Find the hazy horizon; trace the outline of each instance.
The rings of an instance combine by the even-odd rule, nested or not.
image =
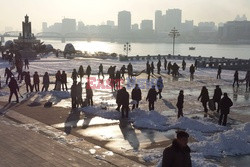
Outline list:
[[[136,23],[140,24],[141,20],[146,19],[154,20],[154,14],[156,10],[161,10],[165,14],[166,10],[169,9],[177,8],[182,10],[182,23],[186,20],[194,20],[194,24],[196,25],[200,22],[212,21],[216,23],[224,22],[234,20],[238,13],[241,17],[244,13],[248,17],[250,14],[250,1],[248,0],[195,0],[152,0],[127,0],[74,0],[70,1],[66,0],[10,0],[1,0],[2,7],[1,12],[3,16],[0,19],[0,31],[4,31],[6,27],[11,27],[15,30],[21,30],[21,21],[23,21],[26,14],[29,15],[32,25],[33,31],[41,31],[42,27],[42,22],[47,22],[49,26],[56,22],[60,22],[64,18],[72,18],[82,22],[86,25],[99,25],[109,20],[115,21],[116,26],[117,24],[117,16],[119,11],[126,10],[131,12],[132,18],[132,24]]]

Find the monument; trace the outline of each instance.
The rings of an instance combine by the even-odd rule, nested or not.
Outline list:
[[[37,57],[36,45],[37,46],[39,46],[41,44],[39,39],[38,41],[32,32],[31,26],[31,22],[29,22],[29,18],[26,14],[25,19],[25,20],[26,21],[22,22],[22,35],[20,32],[18,39],[14,39],[14,45],[18,46],[17,47],[17,50],[20,54],[23,60],[24,59],[26,58],[31,59],[36,59]]]

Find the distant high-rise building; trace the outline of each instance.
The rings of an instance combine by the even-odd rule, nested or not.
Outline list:
[[[77,30],[81,32],[84,31],[85,26],[83,22],[81,21],[79,21],[77,26]]]
[[[107,25],[112,27],[116,26],[115,25],[114,21],[108,20],[107,21]]]
[[[129,33],[131,29],[131,13],[128,11],[122,11],[118,13],[118,29],[119,33]]]
[[[42,22],[42,32],[46,32],[48,28],[47,26],[47,22]]]
[[[181,26],[182,16],[182,10],[178,9],[170,9],[166,11],[166,14],[164,20],[164,31],[167,31],[168,32],[175,27],[175,29],[180,30]]]
[[[65,18],[63,19],[62,20],[62,34],[71,33],[76,31],[76,20],[74,19]]]
[[[185,23],[182,23],[181,30],[183,32],[189,32],[193,31],[194,27],[194,21],[192,20],[185,20]]]
[[[132,30],[139,30],[139,25],[137,24],[133,24],[132,26]]]
[[[198,28],[200,32],[212,32],[216,31],[216,26],[214,22],[201,22],[198,24]]]
[[[156,11],[155,12],[155,32],[162,32],[163,30],[163,18],[162,11],[158,10]]]
[[[140,27],[141,30],[153,30],[153,20],[142,20]]]

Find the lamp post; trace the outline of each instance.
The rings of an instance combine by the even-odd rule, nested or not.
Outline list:
[[[175,27],[170,31],[169,36],[173,38],[173,55],[174,57],[175,43],[175,38],[179,37],[180,35],[180,34],[176,28],[175,30]]]
[[[124,50],[126,53],[127,58],[128,56],[128,52],[132,51],[131,50],[131,46],[127,41],[124,45]]]

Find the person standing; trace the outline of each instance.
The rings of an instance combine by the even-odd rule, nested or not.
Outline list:
[[[91,69],[90,65],[88,65],[86,71],[86,75],[87,73],[88,78],[88,80],[91,74]]]
[[[193,81],[194,77],[195,67],[194,68],[193,63],[190,67],[190,71],[189,69],[190,73],[190,81]]]
[[[16,102],[19,103],[18,94],[17,96],[17,91],[19,91],[19,86],[18,88],[17,82],[14,77],[15,76],[12,76],[8,85],[8,86],[10,89],[9,104],[11,101],[12,95],[15,94],[16,98]]]
[[[80,76],[80,80],[82,83],[82,79],[84,75],[84,70],[82,65],[81,64],[78,71],[78,75]]]
[[[149,61],[147,61],[146,68],[146,72],[148,76],[148,80],[150,80],[150,75],[151,71]]]
[[[168,68],[167,66],[168,70],[168,75],[170,75],[172,67],[171,60],[168,64]]]
[[[151,64],[151,68],[150,66],[152,75],[154,74],[154,70],[155,66],[154,68],[154,62],[152,60]]]
[[[164,58],[164,68],[166,72],[167,66],[167,61],[165,57]]]
[[[222,69],[220,64],[218,67],[217,75],[217,79],[221,79],[221,73]]]
[[[67,75],[64,70],[61,75],[61,78],[62,88],[64,92],[64,87],[65,85],[65,90],[68,91],[67,86]]]
[[[178,113],[177,117],[179,118],[181,115],[183,118],[183,106],[184,100],[184,96],[183,92],[184,94],[183,90],[180,90],[177,103],[176,105],[178,109]]]
[[[120,108],[122,103],[123,98],[122,100],[122,91],[124,90],[120,89],[117,91],[116,100],[117,106],[116,110],[120,112]]]
[[[37,93],[39,90],[39,85],[40,81],[39,76],[37,72],[36,70],[33,76],[33,86],[35,89]]]
[[[24,60],[25,66],[25,70],[26,68],[26,66],[28,70],[29,68],[29,62],[27,58]]]
[[[237,87],[239,87],[239,77],[238,70],[236,70],[234,74],[234,79],[233,86],[234,88],[234,84],[237,83]]]
[[[134,89],[132,91],[132,101],[133,99],[136,103],[137,104],[133,104],[132,109],[132,110],[136,108],[138,108],[139,104],[139,100],[140,102],[142,97],[141,96],[141,90],[138,85],[139,84],[136,84]]]
[[[128,71],[128,76],[131,80],[132,79],[133,71],[133,67],[131,63],[129,63],[127,67]]]
[[[224,93],[224,97],[221,99],[220,104],[221,112],[219,120],[218,124],[219,122],[219,126],[220,125],[226,126],[227,120],[227,115],[228,115],[230,111],[230,107],[234,105],[233,104],[232,100],[228,97],[227,93]],[[223,122],[222,124],[222,120],[223,118]]]
[[[184,59],[183,59],[182,63],[182,67],[183,71],[185,71],[186,65],[186,63]]]
[[[203,86],[200,94],[198,98],[198,101],[201,97],[201,100],[204,110],[205,113],[204,116],[207,117],[207,113],[208,111],[207,107],[207,103],[209,100],[209,94],[207,89],[206,86]]]
[[[125,87],[123,87],[122,90],[122,95],[121,93],[122,99],[122,104],[121,102],[122,107],[121,111],[122,109],[122,117],[123,119],[125,115],[126,118],[128,118],[129,108],[129,93],[127,92]]]
[[[49,88],[50,81],[49,77],[48,72],[45,72],[45,73],[43,77],[43,84],[42,91],[45,90],[43,91],[48,91],[48,86]]]
[[[85,87],[86,89],[86,93],[87,105],[90,106],[90,105],[93,106],[93,92],[91,87],[89,83],[90,82],[87,82]]]
[[[121,72],[121,76],[124,80],[125,78],[125,76],[124,76],[126,68],[125,65],[123,65],[120,70]]]
[[[73,85],[71,87],[71,93],[72,105],[72,109],[76,108],[77,102],[77,81],[73,81]]]
[[[163,88],[164,88],[162,77],[160,76],[157,81],[158,95],[159,93],[159,99],[163,98],[162,97],[161,93]]]
[[[154,110],[154,103],[157,99],[157,93],[155,89],[155,85],[153,85],[151,89],[150,89],[146,98],[146,101],[150,102],[149,103],[149,111]]]
[[[78,82],[77,86],[76,90],[77,88],[77,92],[76,103],[77,108],[82,106],[83,101],[82,96],[82,82]]]
[[[61,91],[61,90],[62,76],[60,70],[58,70],[55,77],[56,77],[55,86],[54,90]]]
[[[161,68],[161,61],[160,58],[157,64],[157,73],[160,74]]]
[[[8,83],[9,78],[11,78],[11,76],[14,76],[10,69],[9,70],[6,66],[5,71],[4,77],[6,77],[6,86]]]
[[[25,79],[26,90],[28,94],[30,92],[28,91],[33,92],[33,86],[31,84],[30,73],[28,70],[25,75],[24,81]],[[29,89],[30,87],[30,91]]]
[[[99,66],[98,79],[100,76],[101,74],[104,79],[103,68],[102,62]]]
[[[74,83],[74,81],[77,81],[78,75],[77,71],[75,70],[77,69],[73,69],[73,71],[71,77]]]
[[[195,61],[194,66],[197,71],[198,64],[198,60],[196,58]]]
[[[219,114],[220,106],[220,102],[222,94],[222,91],[220,87],[218,86],[220,85],[216,85],[216,89],[214,91],[213,100],[215,104],[216,102],[218,105],[217,104],[218,108],[217,106],[217,111]]]
[[[177,131],[177,138],[173,140],[172,145],[164,149],[163,153],[162,162],[162,167],[192,167],[191,157],[190,154],[191,150],[187,144],[188,142],[189,134],[183,131]]]

